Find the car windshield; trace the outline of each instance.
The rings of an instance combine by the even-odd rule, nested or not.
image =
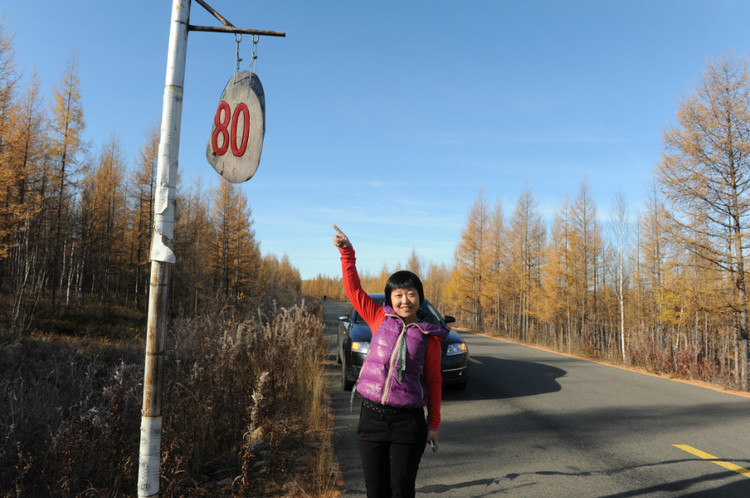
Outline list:
[[[444,322],[440,314],[436,309],[429,301],[425,300],[420,306],[420,309],[418,315],[420,321],[438,324]],[[365,325],[366,323],[362,317],[354,310],[353,323]],[[382,305],[384,300],[383,296],[372,296],[376,303]]]
[[[425,300],[420,307],[420,309],[425,310],[427,315],[423,321],[434,323],[439,323],[444,322],[440,314],[436,309],[429,301]]]

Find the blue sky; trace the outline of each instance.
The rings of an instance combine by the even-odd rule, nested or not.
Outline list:
[[[530,188],[543,215],[551,217],[567,194],[573,199],[584,181],[589,185],[601,218],[606,219],[618,188],[625,194],[632,217],[636,216],[661,155],[663,130],[674,123],[679,99],[692,93],[707,60],[727,54],[746,56],[750,45],[750,2],[735,0],[444,1],[440,0],[361,1],[207,0],[232,23],[240,27],[286,31],[286,38],[261,38],[257,70],[266,94],[266,134],[258,173],[242,187],[252,209],[255,232],[264,253],[287,254],[304,278],[340,274],[338,255],[331,241],[335,222],[356,246],[360,271],[377,272],[385,265],[392,271],[415,251],[427,263],[450,263],[468,213],[481,188],[491,205],[498,198],[509,217],[522,190]],[[77,53],[88,140],[95,152],[115,133],[132,163],[145,142],[146,130],[158,123],[161,112],[171,1],[27,0],[0,3],[0,19],[5,30],[13,32],[17,63],[27,77],[36,69],[48,101],[71,52]],[[235,43],[233,35],[193,32],[189,35],[179,165],[184,188],[198,184],[207,190],[219,179],[204,155],[220,93],[235,69]],[[219,25],[202,7],[193,2],[191,24]],[[242,70],[251,59],[250,37],[241,40]]]

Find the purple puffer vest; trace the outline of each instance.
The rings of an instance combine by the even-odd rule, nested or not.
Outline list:
[[[386,316],[378,330],[373,334],[369,350],[365,358],[357,384],[357,393],[374,402],[395,407],[424,407],[427,403],[427,392],[424,381],[424,368],[429,334],[445,339],[449,332],[446,327],[425,322],[415,323],[405,326],[403,321],[389,305],[383,305]],[[399,339],[404,332],[406,336],[406,363],[399,382],[398,375],[398,347]]]

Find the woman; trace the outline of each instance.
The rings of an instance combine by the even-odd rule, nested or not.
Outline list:
[[[368,497],[414,497],[416,476],[421,457],[428,442],[438,451],[442,377],[440,371],[441,343],[450,331],[442,324],[421,322],[417,312],[424,296],[422,283],[413,272],[399,271],[390,276],[385,286],[385,302],[382,306],[373,301],[362,288],[358,275],[354,250],[347,236],[334,225],[337,233],[333,240],[341,255],[343,278],[346,294],[359,314],[368,324],[373,332],[370,348],[362,366],[356,390],[363,398],[358,430],[358,444],[364,472]],[[425,405],[428,409],[427,421],[424,414]]]

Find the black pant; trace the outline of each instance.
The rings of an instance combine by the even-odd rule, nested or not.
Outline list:
[[[427,433],[427,426],[423,408],[409,409],[395,409],[363,400],[358,430],[358,442],[365,478],[368,498],[410,498],[415,496],[415,482],[420,460],[425,448]]]

